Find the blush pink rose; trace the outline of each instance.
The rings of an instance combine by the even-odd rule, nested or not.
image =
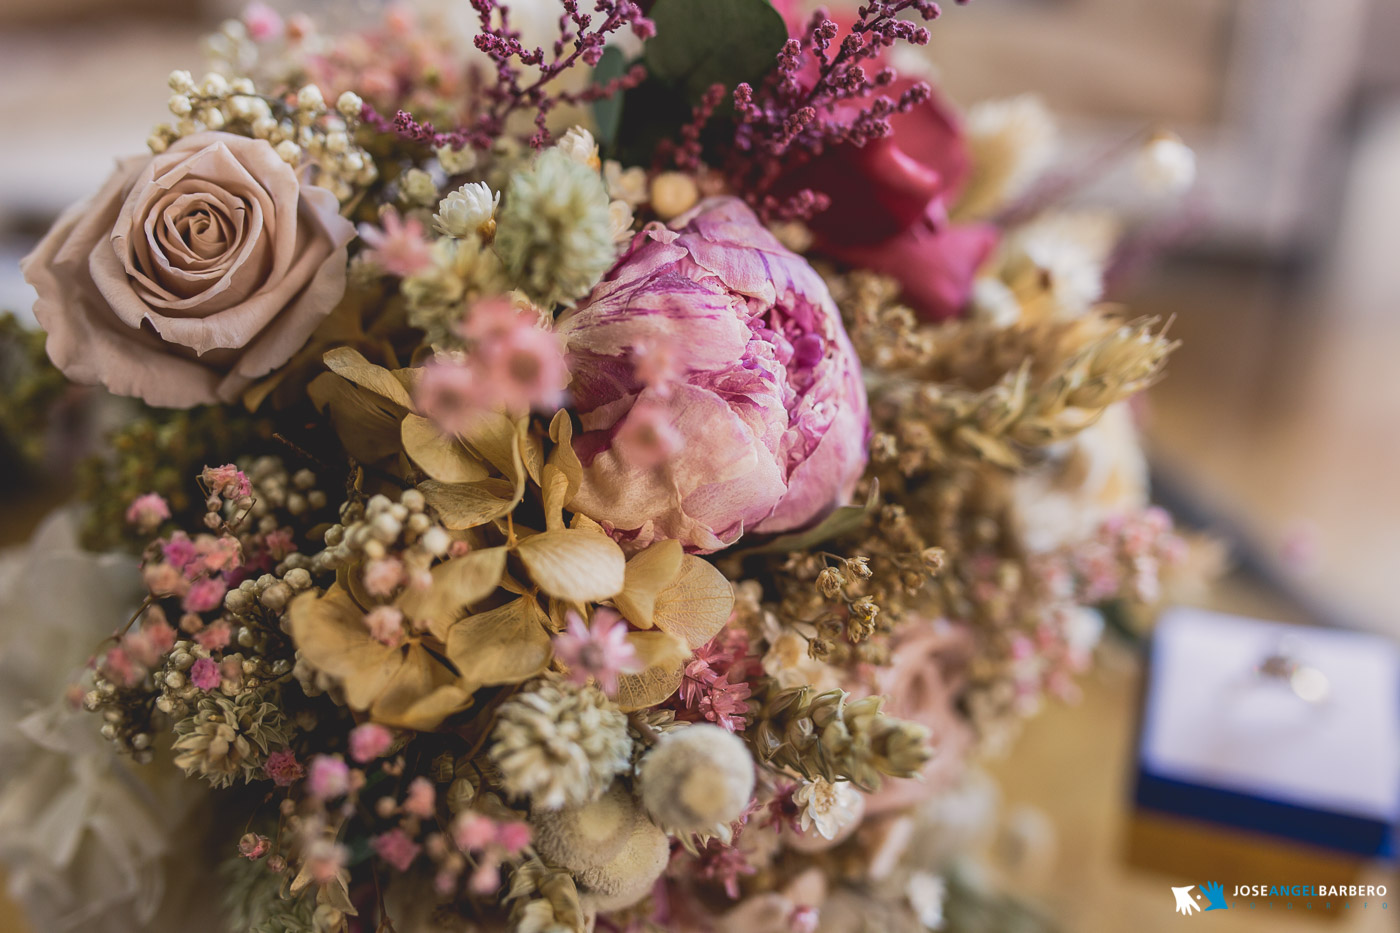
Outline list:
[[[354,225],[339,215],[337,198],[327,190],[304,185],[266,141],[210,131],[181,139],[160,155],[126,158],[94,199],[70,208],[21,265],[26,279],[38,292],[34,315],[48,333],[47,350],[54,363],[73,381],[104,384],[113,393],[140,397],[153,406],[180,407],[234,400],[251,382],[289,360],[341,298],[345,288],[347,245],[354,235]]]

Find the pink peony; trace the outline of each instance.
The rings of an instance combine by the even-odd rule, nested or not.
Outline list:
[[[342,297],[345,288],[347,248],[354,226],[340,215],[336,197],[323,188],[300,184],[297,174],[265,140],[207,131],[181,139],[160,155],[126,158],[94,199],[68,209],[21,267],[39,296],[33,314],[48,333],[47,351],[55,364],[74,382],[101,383],[116,394],[139,396],[152,405],[186,408],[198,404],[233,401],[255,380],[288,361]]]
[[[584,429],[574,444],[585,467],[584,483],[573,507],[601,523],[630,548],[640,548],[657,539],[676,538],[690,551],[711,552],[732,545],[744,532],[773,533],[804,527],[849,498],[865,466],[868,413],[860,366],[824,282],[803,259],[783,247],[740,200],[724,197],[707,200],[666,227],[655,223],[636,236],[627,252],[578,310],[561,325],[574,381],[571,388]],[[679,448],[657,469],[638,453],[633,417],[645,417],[654,432],[658,410],[669,415],[670,447]],[[659,386],[650,375],[658,353],[669,355],[676,380]]]

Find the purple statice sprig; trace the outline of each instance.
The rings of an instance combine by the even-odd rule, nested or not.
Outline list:
[[[484,81],[474,113],[463,126],[441,133],[429,122],[420,122],[403,110],[389,120],[366,104],[361,115],[365,123],[376,130],[431,147],[487,149],[505,133],[507,121],[517,111],[533,109],[535,130],[529,141],[534,148],[544,148],[552,139],[546,124],[549,114],[561,104],[585,104],[608,98],[639,85],[646,77],[645,67],[636,65],[616,78],[573,91],[551,86],[560,76],[580,65],[595,67],[602,58],[609,37],[625,27],[643,41],[655,34],[655,26],[634,0],[596,0],[592,14],[583,10],[578,0],[562,0],[563,10],[558,20],[559,36],[548,46],[526,47],[520,33],[511,26],[508,5],[502,0],[470,0],[482,30],[474,40],[476,48],[487,56],[495,73]]]
[[[863,145],[892,134],[891,118],[928,100],[932,91],[926,82],[916,82],[894,97],[887,92],[899,77],[893,67],[872,68],[887,49],[900,42],[921,46],[930,41],[929,29],[900,15],[910,10],[927,22],[940,16],[939,6],[930,0],[872,0],[858,9],[856,21],[838,44],[840,29],[824,10],[816,11],[801,34],[789,39],[777,56],[776,67],[757,87],[741,82],[732,93],[737,125],[723,171],[732,185],[768,220],[804,219],[826,207],[822,194],[805,190],[784,198],[774,197],[769,190],[796,162],[819,154],[829,146],[844,144]]]

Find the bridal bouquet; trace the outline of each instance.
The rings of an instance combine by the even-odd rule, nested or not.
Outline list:
[[[1053,147],[1053,124],[1029,97],[953,111],[911,58],[939,11],[929,0],[871,0],[851,14],[803,14],[759,0],[561,0],[544,26],[502,0],[470,0],[474,39],[395,7],[373,27],[333,34],[256,4],[209,40],[215,71],[170,74],[170,119],[85,202],[66,211],[24,264],[51,361],[69,379],[145,402],[83,474],[81,507],[48,523],[29,557],[0,574],[0,610],[12,630],[2,662],[23,716],[0,733],[0,819],[13,885],[43,931],[229,930],[235,933],[921,930],[942,924],[943,888],[929,828],[975,750],[999,743],[1047,697],[1071,696],[1109,608],[1152,606],[1184,546],[1147,496],[1128,400],[1159,377],[1171,346],[1158,324],[1098,303],[1118,232],[1111,217],[1063,210],[1035,184]],[[1145,142],[1142,166],[1163,185],[1189,176],[1190,150],[1162,135]]]

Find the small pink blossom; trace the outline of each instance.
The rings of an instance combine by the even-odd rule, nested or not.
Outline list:
[[[425,231],[421,222],[414,217],[402,218],[394,208],[388,208],[381,215],[381,228],[366,223],[359,226],[360,237],[372,248],[365,253],[366,259],[390,274],[401,278],[411,276],[431,266],[433,262],[431,246],[425,237]]]
[[[453,825],[453,838],[458,847],[464,851],[475,852],[484,851],[495,842],[497,834],[495,824],[490,818],[467,810],[459,815]]]
[[[280,13],[263,3],[255,0],[244,9],[242,19],[249,37],[256,42],[262,42],[279,38],[284,32],[285,25]]]
[[[275,752],[269,755],[262,769],[277,787],[286,787],[290,786],[303,778],[305,773],[303,766],[297,761],[294,753],[289,747]]]
[[[638,469],[654,469],[673,457],[683,449],[684,438],[674,425],[666,408],[660,405],[639,402],[632,408],[613,438],[613,445],[622,459],[631,466]]]
[[[398,645],[402,639],[403,613],[395,607],[386,605],[374,608],[364,616],[364,622],[372,637],[380,643],[390,647]]]
[[[516,855],[531,843],[532,833],[528,823],[516,821],[509,821],[499,824],[497,834],[497,843],[507,855]]]
[[[219,663],[220,674],[224,688],[232,692],[236,692],[242,689],[244,681],[244,674],[241,660],[236,657],[225,657]]]
[[[489,859],[482,862],[473,872],[468,881],[470,890],[477,895],[489,895],[498,890],[501,884],[499,866],[494,859]]]
[[[328,884],[335,880],[346,864],[350,854],[347,847],[328,839],[323,838],[314,840],[306,849],[304,863],[316,884]]]
[[[816,933],[819,924],[820,916],[818,908],[808,905],[794,907],[787,921],[789,930],[793,933]]]
[[[294,540],[293,534],[290,528],[280,528],[266,534],[263,538],[263,545],[275,561],[280,561],[284,559],[290,554],[296,552],[298,548]]]
[[[109,650],[104,657],[101,665],[108,677],[127,687],[135,686],[144,676],[145,671],[134,664],[130,656],[120,645]]]
[[[196,556],[195,544],[184,531],[175,531],[170,538],[161,542],[162,554],[165,560],[179,570],[183,570]]]
[[[421,846],[410,838],[403,830],[396,828],[374,837],[372,845],[377,856],[397,871],[405,873],[421,851]]]
[[[200,658],[194,662],[190,670],[190,682],[200,689],[208,692],[216,689],[220,686],[222,678],[219,667],[211,658]]]
[[[410,783],[403,807],[404,812],[422,819],[430,819],[436,813],[436,791],[432,782],[423,777],[417,777]]]
[[[217,495],[230,500],[235,500],[252,495],[251,485],[246,475],[233,464],[227,464],[217,467],[205,466],[201,473],[201,479],[211,495]]]
[[[146,533],[152,532],[164,521],[171,517],[170,507],[165,499],[157,493],[146,493],[133,500],[126,511],[125,518],[128,523],[133,525],[140,531]]]
[[[153,641],[146,631],[143,630],[129,633],[122,638],[122,647],[131,658],[144,667],[151,668],[155,666],[163,653]]]
[[[384,557],[367,563],[363,570],[363,582],[366,590],[372,595],[386,597],[392,594],[404,581],[404,567],[399,559],[392,557]]]
[[[253,833],[246,833],[239,840],[239,852],[241,856],[250,860],[256,860],[262,858],[269,851],[271,840],[266,836]]]
[[[350,756],[357,762],[363,764],[382,757],[392,745],[394,738],[392,732],[383,726],[373,723],[365,723],[355,727],[351,732],[349,738]]]
[[[568,379],[568,372],[559,338],[552,330],[541,327],[538,314],[518,309],[507,300],[491,299],[475,304],[460,331],[474,345],[468,363],[477,379],[478,392],[489,407],[499,407],[511,411],[525,411],[533,407],[557,407]]]
[[[227,591],[227,585],[223,579],[216,577],[202,579],[192,583],[182,602],[182,608],[192,612],[206,612],[215,610],[222,605],[224,597]]]
[[[161,598],[176,595],[182,595],[188,588],[188,581],[176,566],[163,560],[156,563],[146,565],[142,570],[143,581],[148,591],[153,595]]]
[[[194,640],[204,648],[211,651],[222,650],[230,644],[232,637],[232,627],[226,620],[221,619],[194,634]]]
[[[463,361],[447,357],[436,357],[425,365],[415,393],[415,403],[421,412],[449,433],[462,433],[471,425],[472,421],[488,408],[482,378]]]
[[[627,639],[628,627],[617,613],[605,608],[600,608],[595,611],[591,627],[586,626],[578,612],[569,611],[567,630],[554,638],[555,656],[569,668],[569,677],[574,683],[585,684],[592,677],[604,692],[610,695],[616,693],[619,673],[637,673],[641,668],[635,649]]]
[[[308,790],[311,795],[323,801],[344,795],[350,790],[350,779],[349,768],[345,761],[338,756],[318,755],[312,759],[308,777]]]
[[[143,625],[142,631],[146,634],[157,653],[162,655],[167,653],[172,649],[177,638],[176,630],[167,622],[163,612],[159,612],[159,607],[153,607],[148,612],[146,620]]]
[[[185,574],[192,578],[201,573],[215,573],[238,568],[242,563],[242,548],[238,540],[229,534],[217,537],[210,535],[201,535],[194,542],[195,557],[184,566]]]

